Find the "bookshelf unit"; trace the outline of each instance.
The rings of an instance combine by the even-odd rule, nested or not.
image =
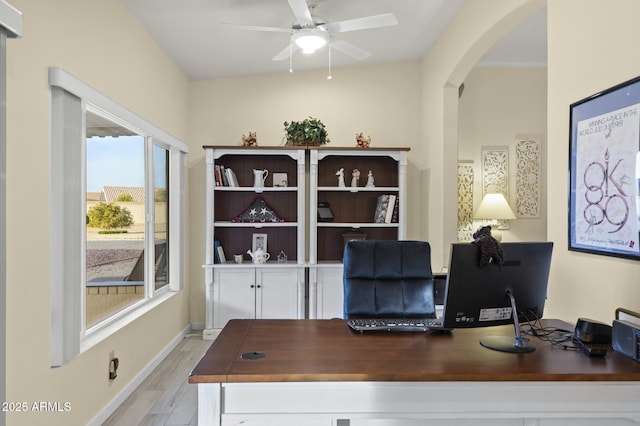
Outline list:
[[[408,148],[383,149],[379,148],[267,147],[252,147],[204,146],[206,171],[205,216],[205,288],[206,298],[204,339],[213,339],[230,318],[333,318],[342,316],[342,257],[345,238],[366,236],[367,239],[406,239],[406,172]],[[283,222],[238,222],[232,221],[257,198],[262,197]],[[397,199],[397,214],[392,222],[374,223],[378,197],[386,194],[396,195]],[[267,234],[267,250],[271,257],[266,264],[253,264],[246,251],[252,248],[253,233]],[[239,186],[222,186],[216,167],[221,165],[234,171]],[[328,202],[334,218],[332,222],[319,222],[317,215],[318,201]],[[254,169],[269,171],[264,188],[253,188]],[[273,187],[273,172],[287,173],[288,187]],[[227,261],[223,263],[216,262],[215,241],[223,247]],[[359,186],[351,187],[352,171],[357,168],[360,172]],[[342,168],[344,172],[345,187],[339,187],[336,172]],[[373,173],[375,187],[366,187],[369,169]],[[287,263],[278,262],[277,257],[282,250],[287,256]],[[242,264],[234,263],[233,256],[242,253],[244,260]]]
[[[342,257],[345,241],[356,238],[377,239],[406,239],[406,173],[408,148],[387,149],[383,148],[319,148],[310,150],[309,239],[309,318],[318,319],[342,317]],[[396,195],[398,212],[395,220],[388,223],[374,223],[374,217],[379,196],[387,194]],[[315,209],[319,201],[328,203],[334,217],[332,222],[319,222]],[[359,185],[355,188],[351,186],[352,174],[353,169],[358,169],[360,173]],[[344,168],[345,187],[339,187],[336,172]],[[366,187],[368,171],[373,173],[375,187]]]
[[[305,318],[305,290],[306,208],[305,153],[304,149],[277,147],[250,147],[204,146],[205,154],[205,272],[206,312],[204,338],[211,340],[230,318]],[[238,222],[234,220],[254,202],[260,196],[283,222]],[[263,264],[254,264],[246,251],[252,249],[254,233],[267,234],[267,252],[271,254],[269,261]],[[221,186],[224,182],[217,173],[219,166],[233,169],[239,186]],[[254,169],[270,171],[263,188],[254,188]],[[287,174],[288,186],[273,186],[273,172]],[[217,263],[214,245],[217,240],[223,248],[227,262]],[[243,264],[235,264],[233,256],[243,254]],[[278,262],[277,257],[282,251],[287,257],[287,262]]]

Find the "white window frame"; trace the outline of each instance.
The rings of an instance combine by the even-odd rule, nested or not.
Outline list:
[[[187,145],[94,89],[60,68],[49,68],[49,82],[51,90],[51,179],[50,184],[51,252],[51,366],[61,366],[75,356],[131,322],[183,288],[184,272],[184,166]],[[153,290],[153,280],[145,280],[145,298],[115,314],[107,320],[89,329],[85,329],[84,313],[85,307],[85,267],[86,237],[83,225],[86,215],[86,168],[85,117],[87,109],[136,132],[145,139],[146,174],[153,176],[150,153],[155,144],[169,150],[169,167],[171,176],[168,183],[169,195],[169,269],[168,284],[157,291]],[[152,258],[154,242],[152,237],[154,221],[152,203],[146,202],[145,247],[146,259]],[[146,277],[153,277],[153,262],[145,261]],[[147,190],[147,200],[153,200],[153,190]]]

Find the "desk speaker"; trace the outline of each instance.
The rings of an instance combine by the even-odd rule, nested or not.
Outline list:
[[[610,344],[612,341],[612,327],[611,325],[585,318],[579,318],[574,331],[574,337],[586,344]]]
[[[614,320],[612,330],[612,344],[613,350],[629,357],[637,361],[640,361],[640,327],[637,325],[625,320]]]

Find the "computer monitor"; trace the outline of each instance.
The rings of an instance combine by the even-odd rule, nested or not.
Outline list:
[[[450,265],[447,278],[443,316],[443,327],[451,329],[461,328],[484,327],[513,324],[515,329],[515,336],[487,336],[479,342],[488,348],[506,352],[529,352],[535,350],[535,346],[527,339],[520,336],[519,322],[541,319],[547,294],[547,288],[553,242],[508,242],[500,244],[504,251],[504,264],[500,266],[494,263],[480,267],[480,248],[472,243],[454,243],[451,247]]]

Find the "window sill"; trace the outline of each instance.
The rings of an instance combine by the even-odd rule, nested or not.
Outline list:
[[[163,294],[157,296],[143,304],[133,309],[121,317],[92,331],[80,340],[80,353],[84,352],[135,321],[143,315],[149,312],[164,302],[177,294],[178,292],[166,290]]]

